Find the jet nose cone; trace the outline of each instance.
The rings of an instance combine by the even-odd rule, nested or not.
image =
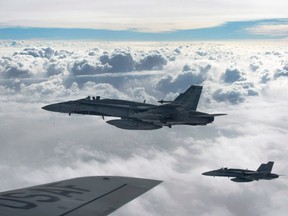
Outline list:
[[[205,172],[201,174],[204,175],[206,176],[209,175],[209,172]]]
[[[216,171],[210,171],[202,173],[202,175],[209,176],[215,176],[217,174]]]
[[[49,111],[54,111],[55,112],[59,111],[59,108],[58,104],[50,104],[52,105],[47,105],[42,107],[42,109]]]
[[[49,109],[49,105],[48,106],[44,106],[40,108],[42,109],[47,110]]]

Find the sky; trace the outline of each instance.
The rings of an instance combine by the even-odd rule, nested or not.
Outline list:
[[[287,1],[281,0],[270,1],[268,0],[256,0],[252,1],[246,0],[240,1],[232,0],[228,1],[224,0],[209,0],[195,1],[181,0],[177,1],[157,0],[138,1],[130,0],[117,1],[113,0],[102,1],[86,0],[81,1],[71,0],[53,0],[49,1],[43,0],[25,0],[21,1],[13,0],[4,0],[0,2],[0,39],[51,39],[55,40],[64,39],[76,40],[80,39],[118,41],[158,41],[205,40],[268,39],[286,39],[288,34],[287,13],[285,9],[288,7]]]
[[[262,215],[287,215],[287,166],[288,98],[287,94],[288,78],[287,45],[286,41],[230,42],[97,42],[75,41],[41,41],[1,41],[0,76],[0,135],[1,139],[0,152],[0,191],[7,190],[82,176],[101,175],[112,175],[129,176],[164,180],[161,184],[113,214],[118,216],[127,215],[153,216],[168,215],[208,215],[219,216]],[[216,118],[214,122],[206,126],[177,126],[151,131],[132,131],[120,129],[106,123],[101,117],[63,114],[46,111],[40,108],[47,104],[98,95],[104,98],[117,98],[156,104],[159,99],[173,100],[180,92],[184,92],[191,84],[202,85],[203,89],[198,108],[199,111],[211,113],[225,113],[229,115]],[[214,178],[201,175],[203,172],[224,167],[257,169],[260,164],[275,161],[273,172],[284,176],[275,180],[238,184],[226,178]]]
[[[240,216],[245,215],[286,216],[288,208],[287,156],[288,120],[287,112],[288,98],[287,1],[210,0],[194,1],[168,1],[160,0],[134,1],[130,0],[114,1],[110,0],[102,1],[88,0],[79,2],[74,0],[51,1],[29,0],[1,0],[0,6],[0,191],[8,190],[82,176],[101,175],[117,175],[164,180],[160,185],[113,213],[118,216],[137,215],[142,216],[179,215]],[[157,104],[158,99],[172,100],[192,84],[204,86],[197,110],[210,113],[228,113],[206,126],[178,126],[151,131],[132,131],[120,129],[106,123],[101,117],[59,114],[42,110],[42,106],[52,103],[98,95],[104,98],[116,98]],[[275,180],[238,184],[226,178],[214,178],[201,175],[203,172],[224,167],[257,169],[260,164],[275,161],[273,172],[284,175]]]

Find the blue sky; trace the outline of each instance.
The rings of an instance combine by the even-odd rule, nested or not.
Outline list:
[[[228,22],[214,27],[190,29],[184,30],[174,30],[162,32],[142,32],[135,30],[115,30],[103,29],[81,28],[59,28],[37,27],[4,27],[0,28],[0,39],[9,40],[45,39],[60,40],[88,40],[121,41],[174,41],[197,40],[236,40],[267,39],[280,39],[287,38],[287,32],[286,28],[288,24],[288,19],[268,19],[266,20],[242,21]],[[278,35],[273,29],[279,25]]]

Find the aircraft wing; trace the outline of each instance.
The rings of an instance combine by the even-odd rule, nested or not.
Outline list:
[[[125,204],[149,190],[162,182],[160,181],[145,179],[125,177],[105,176],[99,176],[97,177],[85,177],[77,178],[21,189],[4,192],[0,193],[0,208],[1,216],[80,216],[106,216]]]

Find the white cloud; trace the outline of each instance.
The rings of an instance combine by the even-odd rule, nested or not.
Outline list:
[[[174,92],[184,91],[192,84],[197,85],[201,85],[207,78],[207,74],[211,68],[210,64],[204,65],[206,66],[198,65],[192,65],[191,67],[187,64],[186,63],[183,67],[182,71],[175,76],[168,74],[167,74],[160,78],[160,79],[157,83],[156,88],[162,91],[167,92],[171,91]]]
[[[281,68],[276,70],[275,75],[274,73],[274,78],[276,79],[280,77],[288,77],[288,62],[284,62],[281,64],[283,64]]]
[[[244,74],[242,73],[237,69],[235,69],[227,68],[224,74],[223,75],[223,81],[227,83],[233,83],[237,81],[242,81],[246,79]]]
[[[0,152],[0,161],[1,191],[79,176],[94,175],[124,175],[165,180],[159,186],[115,213],[119,215],[212,215],[286,215],[287,197],[287,180],[284,176],[272,181],[262,181],[245,184],[237,184],[226,178],[210,178],[200,174],[206,171],[219,168],[223,166],[256,169],[260,163],[275,160],[274,173],[285,174],[287,169],[287,143],[288,121],[287,114],[288,100],[287,95],[288,77],[278,72],[287,70],[287,52],[282,43],[207,43],[132,43],[120,45],[116,43],[83,43],[34,41],[36,42],[20,42],[0,58],[0,121],[0,135],[1,139]],[[199,105],[199,110],[211,113],[223,112],[229,115],[216,118],[213,124],[201,127],[178,126],[152,131],[136,131],[122,130],[107,124],[100,117],[92,116],[70,115],[48,112],[41,109],[43,105],[55,102],[81,98],[88,95],[142,101],[153,103],[162,98],[174,99],[178,93],[185,90],[193,81],[204,86]],[[28,71],[28,77],[5,75],[11,66],[22,64]],[[148,57],[153,59],[143,71],[134,66]],[[108,63],[116,71],[92,71],[98,66]],[[125,68],[116,60],[123,57],[130,68]],[[79,74],[72,70],[78,61],[80,67]],[[2,42],[2,46],[12,46],[11,42]],[[45,50],[53,50],[53,54],[49,56]],[[115,61],[111,62],[112,56],[118,56]],[[107,62],[101,62],[100,58],[106,58]],[[256,64],[258,69],[251,67]]]
[[[288,24],[286,23],[280,24],[282,23],[275,23],[273,24],[263,24],[253,27],[245,29],[249,32],[249,33],[262,35],[277,36],[283,36],[287,37],[288,35]]]
[[[159,70],[163,69],[163,66],[167,64],[167,58],[161,54],[162,53],[155,51],[157,52],[152,52],[147,55],[146,55],[141,59],[140,60],[136,65],[136,70]]]

